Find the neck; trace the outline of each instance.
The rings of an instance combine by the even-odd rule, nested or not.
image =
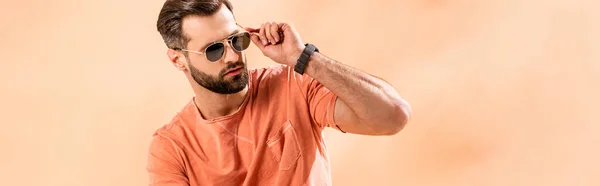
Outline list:
[[[248,90],[248,85],[243,90],[237,93],[231,94],[219,94],[208,90],[202,87],[194,88],[195,95],[194,101],[199,110],[199,111],[203,118],[207,120],[216,118],[232,114],[237,111],[243,102],[247,94]]]

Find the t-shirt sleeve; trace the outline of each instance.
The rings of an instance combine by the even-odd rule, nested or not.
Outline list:
[[[340,131],[346,133],[340,128],[339,128],[334,119],[336,101],[338,97],[332,92],[322,84],[315,79],[307,75],[308,74],[301,75],[290,69],[294,75],[295,79],[303,93],[307,101],[309,107],[309,111],[312,118],[311,119],[317,123],[320,128],[329,127],[340,130]]]
[[[184,170],[184,163],[181,157],[181,149],[176,146],[174,142],[161,135],[154,135],[149,150],[147,169],[149,176],[149,186],[189,186],[189,181]]]

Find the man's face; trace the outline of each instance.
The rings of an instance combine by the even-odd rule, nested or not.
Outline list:
[[[205,52],[206,47],[212,43],[218,41],[222,41],[226,43],[225,51],[223,55],[219,60],[212,62],[207,59],[206,54],[200,54],[188,52],[186,57],[188,70],[195,82],[207,89],[216,93],[223,94],[231,94],[236,93],[244,89],[248,83],[248,73],[243,52],[239,52],[233,49],[225,39],[230,36],[236,33],[244,32],[243,28],[239,27],[236,23],[231,12],[223,5],[220,10],[211,16],[193,16],[185,17],[183,21],[182,28],[183,32],[190,40],[187,45],[186,49],[192,51]]]

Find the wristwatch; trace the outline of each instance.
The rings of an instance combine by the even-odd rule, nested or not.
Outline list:
[[[306,42],[305,47],[298,60],[293,70],[302,75],[303,75],[307,65],[310,57],[315,52],[319,52],[319,50],[313,45],[309,43],[307,43]]]

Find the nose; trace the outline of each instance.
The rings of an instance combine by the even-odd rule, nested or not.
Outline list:
[[[224,63],[234,63],[239,61],[240,56],[241,52],[240,54],[232,47],[230,42],[227,42],[224,56]]]

